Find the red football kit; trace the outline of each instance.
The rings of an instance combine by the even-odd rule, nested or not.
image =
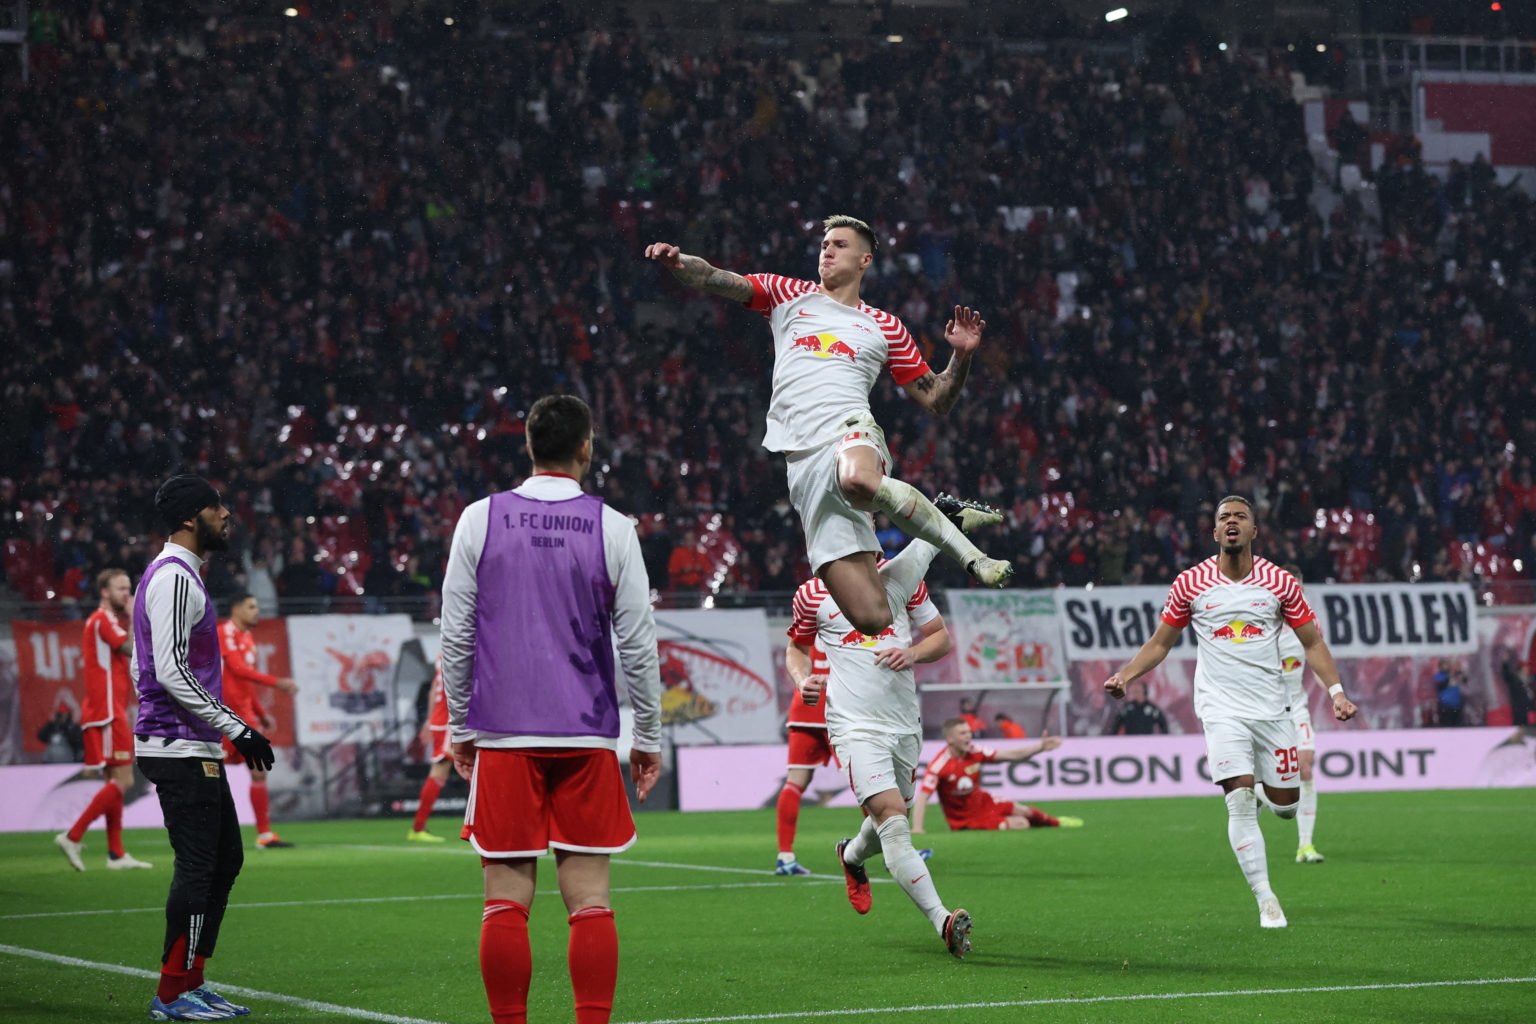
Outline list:
[[[1015,812],[1015,805],[1011,802],[996,800],[980,786],[981,764],[996,761],[996,752],[989,747],[975,746],[965,755],[956,758],[946,746],[929,765],[922,782],[922,791],[927,794],[937,792],[944,815],[952,830],[996,830]]]
[[[223,661],[223,703],[255,729],[266,712],[253,690],[253,685],[275,687],[278,680],[275,676],[260,672],[256,667],[256,641],[252,631],[239,628],[232,620],[227,620],[219,625],[220,648]],[[227,763],[243,765],[244,761],[227,738],[223,741]]]
[[[110,612],[99,608],[86,621],[82,638],[85,691],[81,722],[87,767],[100,768],[109,764],[132,764],[134,747],[129,709],[135,702],[129,671],[129,656],[118,649],[129,640],[126,623]]]

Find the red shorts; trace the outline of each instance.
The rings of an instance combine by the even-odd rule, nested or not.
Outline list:
[[[1007,820],[1014,814],[1015,806],[1013,802],[1003,801],[994,801],[990,806],[963,818],[950,820],[951,830],[1002,830],[1007,828]]]
[[[432,740],[429,762],[436,763],[450,759],[452,755],[452,745],[450,741],[450,728],[445,727],[430,729]]]
[[[90,768],[101,768],[113,765],[126,765],[134,763],[134,738],[126,717],[118,716],[108,724],[83,728],[82,732],[84,751],[84,766]]]
[[[837,762],[825,728],[801,728],[791,725],[788,730],[788,748],[787,767],[813,769],[817,767]]]
[[[478,749],[462,835],[483,858],[524,858],[541,856],[551,848],[583,853],[612,854],[624,851],[635,843],[636,834],[622,775],[615,752],[607,749]]]

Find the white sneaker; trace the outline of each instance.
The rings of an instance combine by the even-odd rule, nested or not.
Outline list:
[[[1014,571],[1011,563],[1004,560],[983,557],[974,560],[965,568],[983,586],[998,588],[1004,587],[1012,577]]]
[[[107,858],[107,869],[114,870],[147,869],[154,867],[151,863],[140,860],[125,852],[121,858]]]
[[[67,832],[61,832],[54,837],[54,842],[61,850],[73,868],[77,871],[82,872],[86,870],[81,854],[83,850],[83,843],[78,843],[69,839]]]
[[[1260,923],[1262,928],[1271,929],[1287,928],[1288,923],[1283,911],[1276,897],[1270,896],[1260,901]]]

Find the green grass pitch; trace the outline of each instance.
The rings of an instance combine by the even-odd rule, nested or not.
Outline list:
[[[612,870],[623,957],[614,1022],[765,1020],[860,1022],[1359,1022],[1536,1021],[1536,790],[1322,795],[1317,842],[1328,863],[1296,866],[1294,824],[1264,817],[1272,881],[1291,922],[1287,931],[1265,932],[1227,843],[1224,805],[1214,791],[1209,798],[1048,805],[1050,811],[1084,816],[1085,829],[986,834],[933,832],[919,840],[937,850],[931,866],[942,897],[975,916],[974,953],[956,963],[895,884],[876,882],[873,913],[861,919],[847,904],[831,848],[858,823],[853,811],[810,808],[802,815],[798,853],[819,878],[779,879],[769,874],[775,850],[772,812],[639,815],[640,841]],[[248,852],[209,980],[280,996],[244,996],[257,1021],[409,1020],[454,1024],[488,1021],[476,958],[480,910],[478,863],[459,841],[428,848],[403,843],[407,821],[285,823],[294,850]],[[71,872],[46,834],[0,835],[0,1020],[11,1024],[145,1020],[153,982],[98,966],[152,969],[157,965],[171,855],[161,834],[128,833],[129,850],[156,863],[154,871],[107,872],[100,830],[87,837],[87,873]],[[566,919],[546,860],[531,923],[535,962],[530,1021],[573,1020],[565,963]],[[441,816],[432,827],[451,835],[457,823]],[[888,878],[877,861],[870,877]]]

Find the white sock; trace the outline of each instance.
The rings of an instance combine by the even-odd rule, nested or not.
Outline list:
[[[1264,840],[1257,819],[1257,800],[1253,789],[1239,788],[1226,794],[1225,799],[1229,814],[1229,841],[1252,892],[1259,901],[1274,895],[1269,883]]]
[[[778,862],[786,864],[795,861],[795,856],[793,851],[779,851],[777,858]]]
[[[1299,846],[1304,847],[1312,845],[1317,811],[1317,795],[1314,781],[1304,780],[1300,784],[1300,809],[1297,817]]]
[[[844,849],[844,861],[853,866],[860,866],[868,859],[881,851],[882,846],[881,839],[872,817],[866,815],[859,831],[850,841]]]
[[[920,587],[933,559],[939,553],[937,548],[929,542],[919,539],[912,539],[904,549],[878,570],[894,620],[899,621],[905,610],[907,604]]]
[[[1258,814],[1266,810],[1274,811],[1274,808],[1268,799],[1262,784],[1256,781],[1252,791],[1255,797]]]
[[[933,504],[925,495],[905,482],[886,476],[882,480],[872,502],[875,508],[886,513],[897,527],[913,537],[927,541],[940,549],[964,567],[979,558],[986,557]]]
[[[913,845],[909,825],[904,816],[893,816],[879,826],[878,831],[883,850],[886,868],[940,934],[949,915],[938,895],[926,863],[921,859]]]

